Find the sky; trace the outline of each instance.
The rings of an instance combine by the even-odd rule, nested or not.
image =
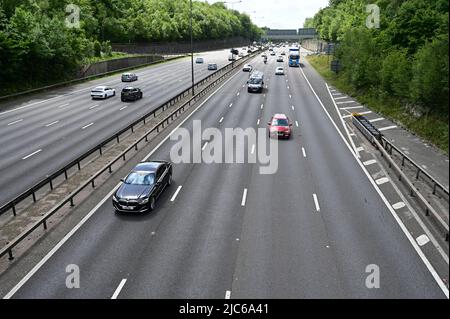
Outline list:
[[[297,29],[302,27],[306,17],[312,17],[318,12],[320,8],[325,8],[328,4],[329,0],[241,0],[243,2],[237,3],[239,0],[229,0],[230,3],[225,4],[228,8],[232,8],[239,11],[249,14],[253,22],[260,27],[266,26],[272,29]],[[226,0],[207,0],[208,3],[222,2],[226,2]]]

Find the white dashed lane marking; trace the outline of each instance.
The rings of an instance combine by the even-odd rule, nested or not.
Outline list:
[[[119,285],[116,289],[112,297],[110,298],[113,299],[117,299],[117,298],[124,286],[127,280],[128,279],[122,279]]]
[[[90,123],[90,124],[83,126],[82,129],[83,130],[93,125],[95,123]]]
[[[45,125],[45,127],[49,127],[54,125],[58,123],[59,123],[59,121],[55,121],[51,123]]]
[[[179,193],[182,188],[182,185],[180,185],[175,192],[172,197],[170,201],[172,202],[175,201],[175,200]]]
[[[406,206],[404,202],[399,202],[392,205],[392,207],[396,210],[403,208]]]
[[[247,194],[247,188],[244,188],[243,194],[241,202],[241,206],[245,206],[246,202]]]
[[[22,158],[22,160],[25,160],[41,152],[43,150],[41,149],[38,150]]]
[[[375,160],[374,159],[370,160],[363,162],[364,165],[367,166],[374,164],[378,161]]]
[[[318,211],[319,213],[320,209],[318,198],[316,194],[313,194],[313,198],[317,213]]]
[[[381,128],[378,128],[379,131],[383,131],[396,128],[398,127],[395,125],[390,126]]]
[[[375,181],[377,185],[381,185],[390,181],[389,180],[387,177],[383,177],[381,178],[380,178]]]
[[[385,119],[383,118],[378,118],[374,119],[368,121],[371,122],[371,123],[381,121]]]
[[[20,120],[17,120],[13,122],[7,124],[7,126],[9,126],[19,123],[23,121],[23,119],[18,119]]]

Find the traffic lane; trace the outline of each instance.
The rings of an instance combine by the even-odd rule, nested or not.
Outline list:
[[[310,172],[309,160],[303,157],[300,149],[303,137],[302,129],[293,127],[293,136],[288,140],[278,140],[278,169],[274,175],[260,175],[256,168],[253,169],[243,224],[234,284],[232,290],[232,298],[310,298],[316,296],[328,298],[341,293],[342,288],[336,276],[337,271],[334,265],[334,256],[327,247],[329,244],[326,230],[317,212],[313,197],[315,192],[314,179]],[[293,121],[297,120],[292,110],[285,79],[283,76],[272,76],[268,89],[267,98],[263,111],[261,124],[263,128],[274,113],[285,113]],[[318,265],[328,265],[328,267],[318,267]]]
[[[187,179],[183,181],[183,187],[176,200],[165,218],[159,226],[153,245],[149,245],[142,257],[138,267],[132,271],[126,285],[121,292],[121,298],[223,298],[231,286],[234,266],[242,221],[242,205],[246,185],[252,164],[213,164],[197,164]],[[223,135],[226,128],[254,128],[262,96],[247,94],[239,83],[231,92],[241,91],[240,96],[235,99],[232,108],[226,107],[227,103],[221,102],[221,113],[217,115],[215,126],[221,129]],[[248,143],[236,142],[233,150],[245,146],[245,150],[252,149]],[[233,145],[233,139],[225,136],[225,148]],[[216,101],[211,100],[212,105],[216,105]],[[203,152],[209,152],[207,146]]]
[[[9,186],[11,182],[18,180],[16,172],[22,173],[24,169],[36,168],[33,172],[25,176],[26,179],[20,178],[21,184],[13,186],[2,192],[0,203],[23,191],[55,170],[69,162],[103,140],[117,132],[117,123],[122,123],[121,127],[126,126],[149,111],[144,108],[139,107],[139,104],[148,104],[147,99],[136,102],[132,107],[128,107],[129,103],[116,105],[121,109],[118,110],[109,105],[105,106],[108,101],[97,102],[98,107],[94,109],[94,113],[99,115],[98,119],[89,113],[84,113],[83,117],[79,118],[72,115],[70,123],[65,123],[61,126],[60,121],[50,128],[44,127],[41,134],[29,134],[34,137],[30,141],[19,137],[17,142],[8,141],[3,148],[1,166],[5,173],[1,183]],[[38,152],[39,154],[34,155],[25,162],[19,160]],[[165,99],[165,92],[160,91],[160,103]],[[42,155],[48,151],[45,158],[51,161],[42,162]],[[71,143],[67,145],[67,140],[70,136]],[[72,145],[78,145],[75,151]],[[124,108],[128,108],[124,112],[120,113]],[[125,112],[132,112],[131,116]],[[47,146],[51,146],[50,153]],[[90,130],[85,130],[87,125]],[[42,169],[37,167],[44,165]]]
[[[336,266],[339,270],[342,283],[345,288],[346,296],[355,298],[440,298],[444,296],[437,284],[382,200],[358,164],[350,151],[339,136],[310,90],[304,79],[295,70],[291,70],[290,81],[296,89],[291,91],[295,101],[303,101],[296,110],[302,117],[302,126],[305,144],[312,162],[311,171],[316,181],[317,193],[320,199],[321,215],[326,226],[332,249],[336,257]],[[366,268],[374,263],[381,271],[381,289],[366,289],[365,282],[368,275]]]
[[[24,127],[28,128],[32,127],[32,124],[44,116],[47,120],[53,117],[59,117],[63,119],[77,112],[76,105],[83,102],[90,103],[91,99],[89,91],[75,95],[71,99],[67,99],[62,102],[59,101],[42,105],[38,108],[19,110],[18,112],[6,114],[4,118],[0,120],[0,130],[9,129],[10,132]],[[142,89],[147,97],[156,94],[171,93],[165,100],[176,93],[183,91],[190,86],[191,78],[190,66],[186,63],[175,70],[163,71],[159,70],[156,72],[153,70],[149,70],[147,75],[140,75],[138,82],[127,83],[123,83],[118,80],[117,85],[110,85],[116,88],[117,95],[120,96],[120,87],[131,86],[136,86]],[[211,74],[212,72],[208,70],[206,65],[195,65],[194,70],[196,80],[202,79]],[[224,66],[229,63],[223,58],[223,63],[218,62],[219,68]]]
[[[180,87],[180,84],[169,85],[166,83],[161,83],[155,86],[151,86],[153,94],[144,90],[144,98],[133,103],[120,101],[120,96],[103,100],[93,100],[89,97],[85,97],[75,104],[73,102],[70,108],[55,108],[55,112],[51,114],[43,113],[33,117],[34,125],[28,121],[22,121],[21,123],[25,128],[18,126],[11,127],[5,126],[8,130],[5,132],[0,129],[0,133],[4,138],[0,144],[1,149],[0,155],[7,154],[11,154],[16,149],[20,150],[20,154],[26,144],[36,145],[40,143],[50,144],[55,140],[55,135],[59,137],[73,134],[80,124],[87,122],[99,122],[105,120],[110,121],[112,117],[120,111],[123,121],[130,123],[156,107],[168,99],[168,97],[183,91],[186,87]],[[124,125],[117,125],[120,121],[111,126],[111,135]],[[191,77],[186,75],[186,84],[187,82],[187,77]]]
[[[56,89],[44,94],[39,94],[16,99],[16,100],[7,101],[1,104],[2,110],[0,113],[0,121],[16,115],[23,115],[27,114],[28,110],[33,109],[36,107],[41,110],[46,106],[46,102],[53,103],[59,103],[62,98],[66,100],[74,95],[83,95],[89,92],[93,87],[101,85],[121,85],[123,84],[120,79],[120,75],[112,75],[107,77],[67,87]],[[166,63],[150,66],[142,69],[138,69],[135,73],[140,77],[150,77],[154,74],[163,73],[176,73],[178,69],[189,68],[190,71],[190,59],[184,59],[181,61],[169,61]],[[216,51],[210,54],[210,60],[217,61],[218,65],[225,65],[227,62],[227,55],[222,51]],[[18,109],[11,112],[11,110],[16,108]]]
[[[103,297],[111,296],[114,290],[113,286],[118,284],[129,267],[136,268],[141,267],[133,264],[139,251],[139,247],[149,243],[143,239],[154,231],[160,222],[160,218],[167,218],[167,214],[163,213],[165,205],[171,205],[167,196],[172,195],[166,191],[161,200],[157,202],[156,212],[142,215],[143,217],[114,215],[112,211],[111,197],[107,199],[93,216],[56,252],[16,294],[15,298],[71,297],[88,296]],[[89,280],[81,280],[84,284],[77,290],[65,288],[65,266],[71,263],[77,264],[84,273],[89,274]],[[191,164],[177,164],[174,170],[174,184],[172,190],[176,188],[179,181],[183,181],[189,176]],[[211,116],[213,121],[217,122],[217,115],[213,116],[218,104],[224,97],[216,95],[209,104],[197,111],[205,116]],[[167,158],[173,143],[167,141],[155,153],[151,158],[162,159]],[[240,84],[243,78],[237,77],[228,83],[231,84],[236,81]],[[124,219],[128,220],[130,227],[125,227]],[[104,244],[110,248],[102,247]],[[106,240],[101,240],[104,235]],[[127,246],[128,242],[132,246]]]

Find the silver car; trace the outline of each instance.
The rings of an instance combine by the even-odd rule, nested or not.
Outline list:
[[[122,82],[131,82],[136,81],[138,80],[138,76],[136,74],[132,73],[124,73],[121,78]]]

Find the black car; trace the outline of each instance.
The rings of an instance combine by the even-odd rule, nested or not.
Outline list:
[[[142,98],[143,97],[143,93],[142,92],[139,88],[131,87],[126,87],[122,89],[121,95],[121,99],[123,102],[126,101],[135,101]]]
[[[162,161],[154,161],[150,162],[142,162],[135,167],[126,178],[122,180],[122,184],[113,196],[113,206],[117,212],[138,213],[150,211],[154,209],[156,200],[162,193],[166,187],[171,185],[172,181],[172,165],[170,162]]]

